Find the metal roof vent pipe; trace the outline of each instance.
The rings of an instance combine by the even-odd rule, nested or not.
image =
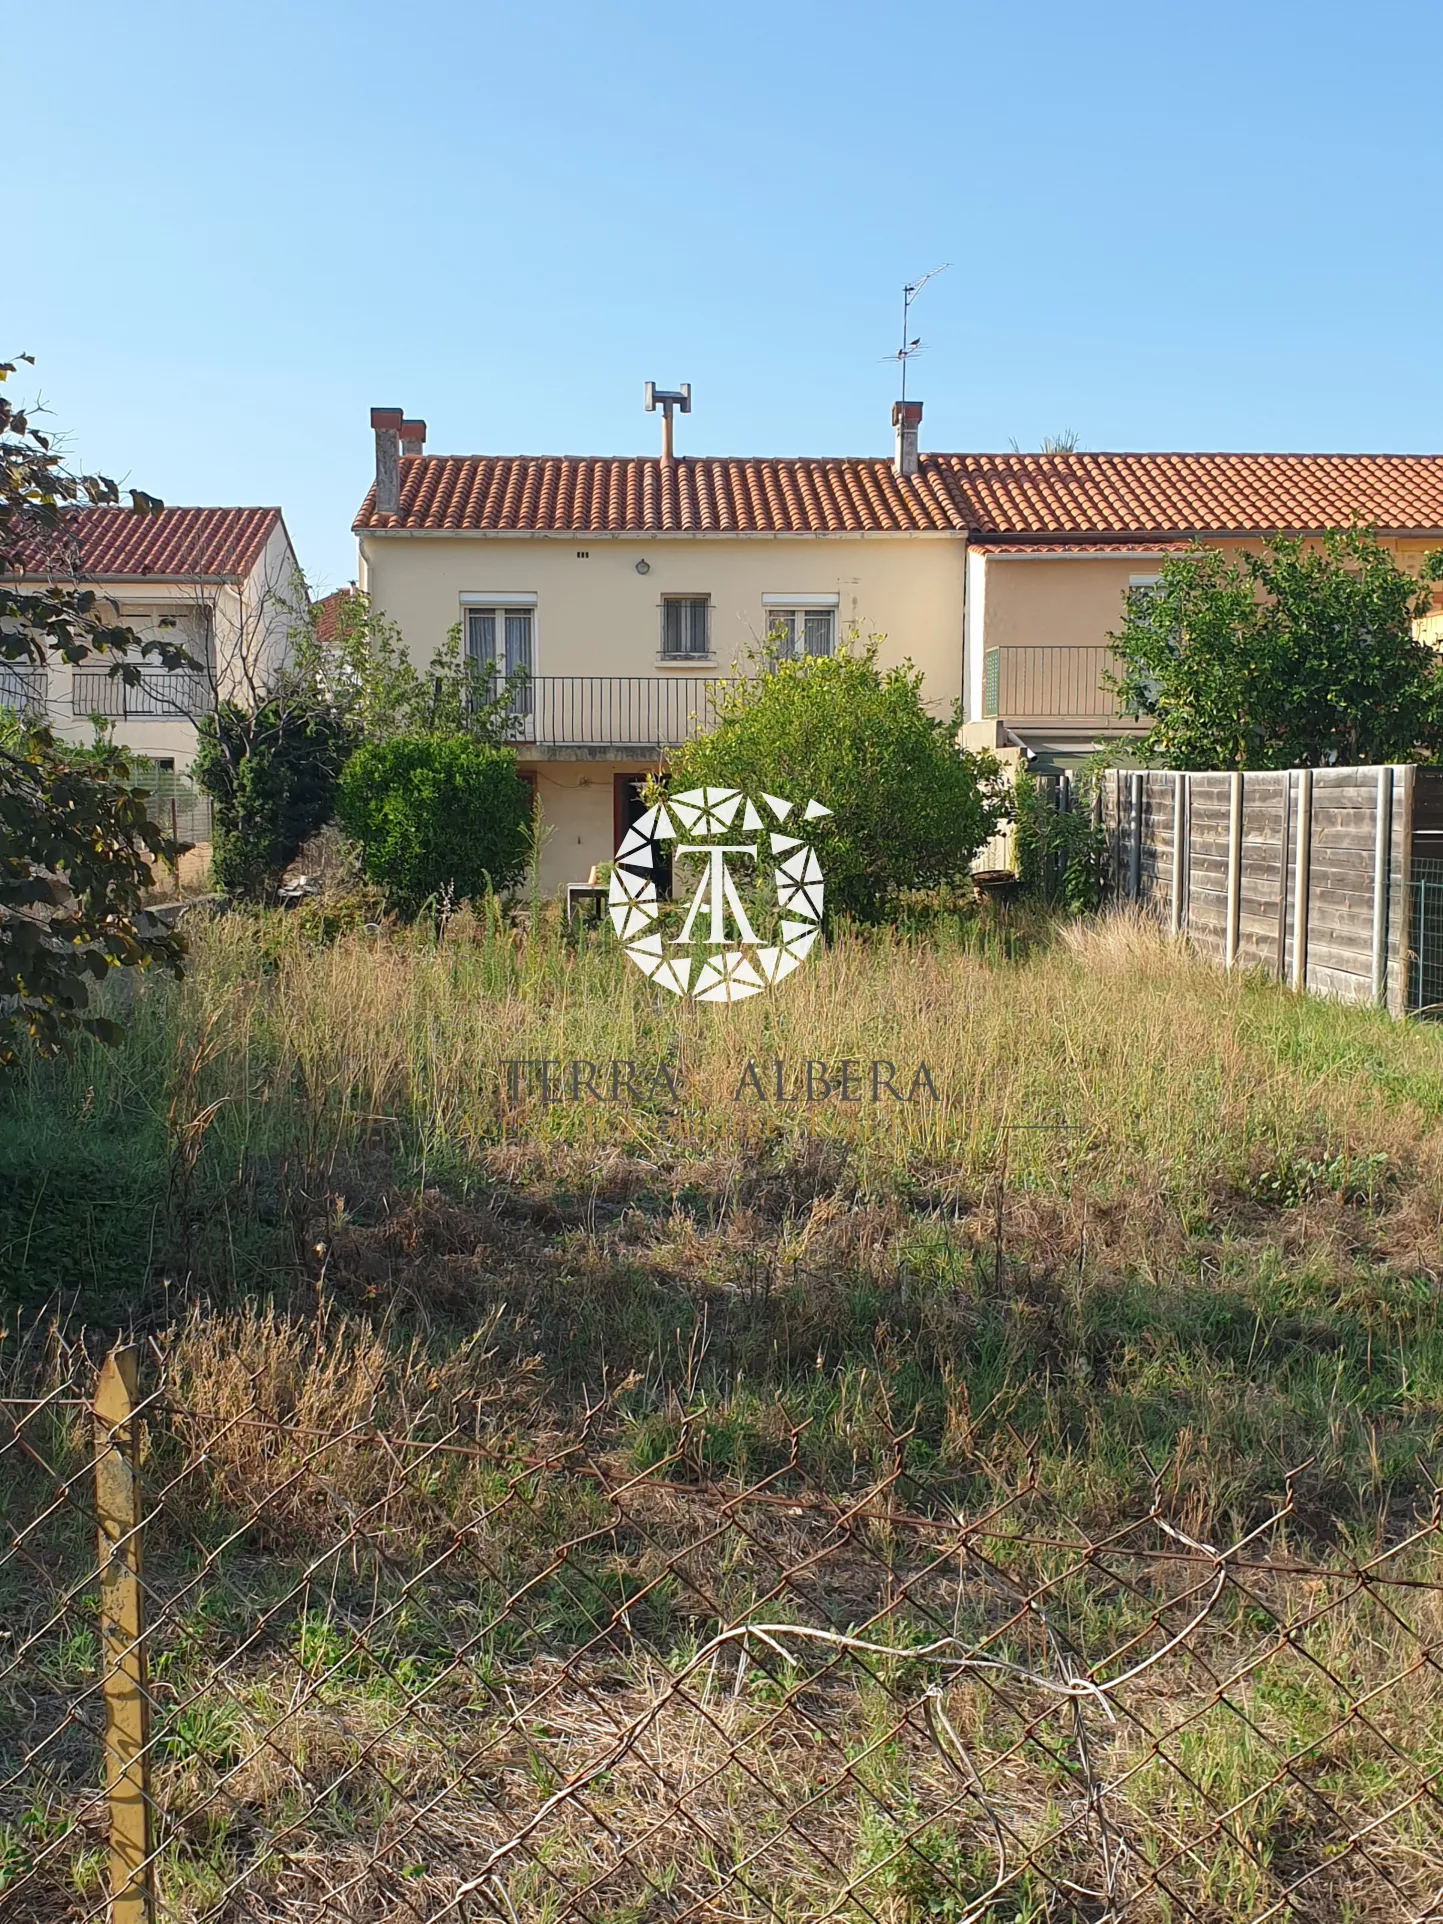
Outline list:
[[[895,433],[894,469],[899,478],[915,477],[919,473],[918,430],[923,411],[923,404],[919,401],[900,401],[893,404],[892,417]]]
[[[371,426],[375,434],[375,513],[394,516],[399,514],[399,470],[400,436],[404,418],[403,410],[395,408],[372,408],[370,415]]]
[[[425,420],[408,420],[401,421],[399,432],[400,438],[400,452],[402,456],[419,456],[423,454],[427,430]]]
[[[661,458],[665,463],[674,461],[673,409],[685,414],[691,411],[691,383],[681,383],[677,391],[660,390],[654,382],[648,381],[644,389],[644,407],[646,412],[653,412],[660,408],[663,417]]]

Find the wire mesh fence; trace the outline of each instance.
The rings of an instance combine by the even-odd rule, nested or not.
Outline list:
[[[599,1410],[550,1440],[507,1434],[486,1412],[419,1393],[415,1421],[389,1434],[362,1420],[328,1428],[255,1386],[200,1409],[170,1399],[163,1367],[113,1358],[101,1383],[76,1359],[46,1392],[0,1405],[0,1907],[8,1920],[197,1919],[878,1920],[1436,1919],[1443,1914],[1443,1519],[1431,1490],[1365,1545],[1307,1556],[1286,1480],[1273,1507],[1221,1545],[1201,1540],[1167,1474],[1135,1519],[1092,1531],[1027,1478],[999,1502],[929,1474],[904,1433],[865,1479],[819,1477],[793,1428],[746,1477],[707,1477],[685,1414],[650,1448],[617,1453]]]
[[[1409,870],[1409,884],[1411,892],[1409,1008],[1413,1013],[1443,1014],[1443,859],[1415,855]]]
[[[130,782],[146,792],[148,815],[185,848],[209,844],[212,839],[212,802],[188,772],[176,770],[171,761],[135,755],[130,762]]]

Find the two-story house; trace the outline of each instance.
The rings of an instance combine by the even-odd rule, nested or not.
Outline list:
[[[1145,724],[1121,715],[1106,677],[1113,664],[1108,635],[1120,626],[1127,589],[1154,581],[1162,558],[1197,541],[1234,553],[1273,533],[1309,537],[1356,522],[1376,530],[1404,566],[1415,572],[1425,553],[1443,543],[1443,457],[1427,455],[1076,453],[1064,455],[944,456],[968,505],[966,635],[963,653],[969,740],[1015,739],[1035,752],[1038,767],[1074,764],[1101,744],[1140,731]]]
[[[94,738],[93,717],[105,719],[119,744],[183,773],[195,758],[197,717],[227,698],[250,704],[266,693],[310,606],[297,560],[279,508],[166,507],[153,515],[105,506],[68,510],[56,535],[31,561],[26,587],[59,581],[97,591],[121,622],[146,637],[183,645],[195,666],[189,671],[167,672],[147,657],[137,686],[110,675],[111,657],[94,657],[76,666],[0,667],[0,703],[32,712],[46,711],[58,736],[85,743]]]
[[[879,637],[883,663],[911,660],[938,715],[963,702],[969,743],[1025,748],[1040,768],[1065,766],[1139,727],[1120,713],[1104,678],[1128,586],[1152,578],[1162,555],[1198,538],[1233,546],[1275,531],[1307,534],[1360,519],[1386,534],[1406,560],[1443,539],[1443,456],[920,454],[918,402],[893,408],[893,459],[722,458],[676,455],[667,414],[659,457],[426,455],[426,425],[389,408],[373,410],[377,478],[356,519],[361,586],[400,628],[419,665],[458,622],[471,658],[496,672],[527,671],[514,725],[519,764],[536,788],[546,836],[542,885],[558,889],[610,855],[637,808],[638,787],[670,747],[708,723],[717,683],[770,638],[785,650],[826,653],[852,635]]]

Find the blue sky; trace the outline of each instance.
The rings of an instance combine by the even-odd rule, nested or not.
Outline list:
[[[37,355],[33,378],[75,456],[179,503],[279,503],[318,590],[355,572],[349,523],[370,476],[369,406],[396,405],[427,418],[434,452],[651,452],[658,424],[641,412],[641,383],[692,381],[696,410],[677,432],[681,452],[858,454],[888,450],[900,284],[941,261],[952,263],[913,309],[926,348],[909,381],[926,406],[923,447],[998,449],[1071,426],[1087,447],[1443,450],[1443,258],[1435,240],[1443,157],[1434,81],[1443,53],[1443,6],[1418,0],[1345,5],[1291,0],[1006,5],[729,0],[725,6],[341,0],[70,1],[7,11],[7,72],[28,148],[0,312],[0,352]]]

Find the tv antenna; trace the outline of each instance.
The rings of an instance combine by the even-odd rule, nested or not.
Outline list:
[[[915,299],[925,285],[949,267],[951,263],[943,263],[904,286],[901,343],[895,358],[901,365],[901,400],[905,403],[907,370],[909,360],[922,349],[921,337],[909,338],[910,308]]]

